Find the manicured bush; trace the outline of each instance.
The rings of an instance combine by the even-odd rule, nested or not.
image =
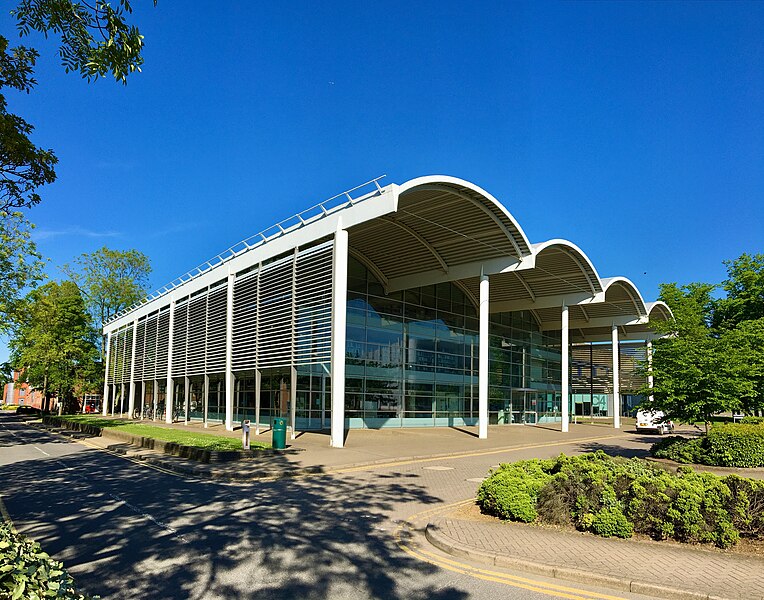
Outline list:
[[[672,436],[661,439],[651,447],[651,452],[655,457],[667,459],[686,464],[691,463],[700,464],[703,459],[703,455],[702,438],[686,438],[679,436]]]
[[[661,440],[651,447],[651,453],[656,457],[669,459],[678,462],[730,467],[757,467],[764,466],[764,424],[744,424],[721,423],[713,425],[707,434],[697,438],[685,438],[674,436]]]
[[[506,520],[516,520],[526,522],[532,522],[537,518],[536,503],[538,493],[550,477],[544,470],[542,461],[523,461],[518,463],[508,464],[503,464],[483,482],[478,492],[478,500],[485,513],[494,515]]]
[[[603,537],[613,537],[628,538],[632,536],[633,532],[633,527],[621,510],[616,507],[602,509],[593,516],[591,523],[591,531]]]
[[[14,532],[9,523],[0,523],[0,598],[38,600],[44,598],[55,598],[69,600],[88,600],[90,596],[77,591],[72,578],[63,567],[61,562],[51,559],[47,553],[43,552],[38,544]]]
[[[746,416],[739,422],[742,424],[748,424],[755,425],[764,424],[764,417],[754,416]]]
[[[705,464],[735,467],[757,467],[764,466],[764,425],[730,424],[715,424],[704,438]]]
[[[601,452],[573,457],[561,456],[551,461],[528,461],[503,465],[482,484],[477,499],[484,511],[508,520],[535,521],[570,526],[604,536],[630,537],[634,531],[658,539],[670,539],[692,543],[711,543],[723,548],[731,546],[742,536],[753,538],[764,538],[764,482],[733,476],[723,478],[681,467],[675,475],[640,459],[611,458]]]

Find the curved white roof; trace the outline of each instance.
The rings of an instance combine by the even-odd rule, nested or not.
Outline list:
[[[490,275],[490,311],[531,310],[542,329],[559,329],[562,304],[569,306],[571,327],[583,332],[600,328],[611,322],[623,326],[646,322],[653,312],[660,318],[670,318],[670,310],[662,302],[646,305],[637,287],[625,277],[601,278],[591,260],[578,245],[560,238],[532,244],[516,219],[499,200],[475,184],[459,178],[435,175],[412,179],[400,185],[381,186],[378,178],[334,197],[231,247],[228,251],[203,264],[148,297],[144,302],[116,317],[103,329],[113,330],[166,305],[174,298],[180,298],[296,247],[303,247],[328,238],[340,227],[349,232],[349,253],[369,268],[389,292],[444,282],[456,282],[473,300],[477,298],[480,275]]]

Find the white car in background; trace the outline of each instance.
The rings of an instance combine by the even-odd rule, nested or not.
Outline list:
[[[668,433],[673,433],[674,429],[674,423],[670,420],[662,421],[666,415],[661,411],[654,411],[638,410],[636,414],[636,430],[638,434],[645,431],[654,431],[661,435]]]

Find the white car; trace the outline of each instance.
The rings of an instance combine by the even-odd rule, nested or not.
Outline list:
[[[654,431],[661,435],[668,433],[674,432],[674,424],[671,420],[661,421],[666,415],[661,411],[651,411],[639,410],[636,415],[636,429],[637,433],[648,431]]]

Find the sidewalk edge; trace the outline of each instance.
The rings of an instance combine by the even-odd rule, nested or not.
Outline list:
[[[476,549],[460,543],[437,531],[437,521],[429,522],[425,529],[425,537],[428,542],[440,550],[456,557],[470,559],[484,564],[519,570],[542,576],[605,587],[631,593],[648,595],[669,600],[733,600],[710,594],[671,587],[648,582],[610,576],[575,568],[567,568]]]

